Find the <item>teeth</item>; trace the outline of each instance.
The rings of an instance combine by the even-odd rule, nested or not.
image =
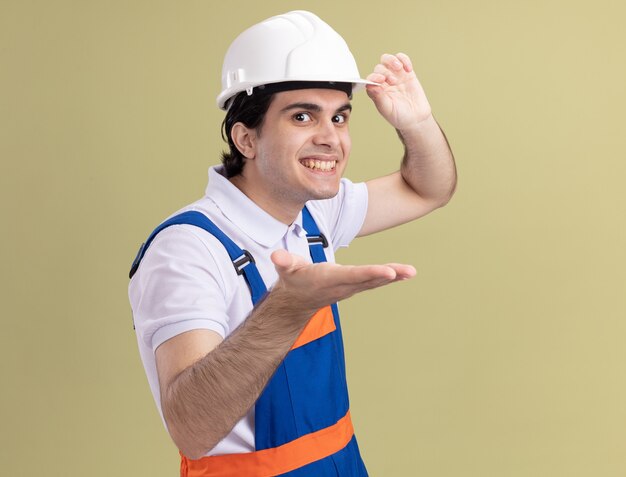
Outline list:
[[[325,161],[306,159],[300,162],[306,167],[313,170],[330,171],[334,169],[336,165],[336,161]]]

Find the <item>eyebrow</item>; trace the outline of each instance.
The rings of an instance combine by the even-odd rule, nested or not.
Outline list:
[[[302,109],[311,111],[318,112],[322,111],[322,108],[317,104],[313,103],[301,102],[293,103],[288,105],[281,110],[281,113],[296,109]],[[337,113],[345,111],[352,111],[352,106],[349,102],[344,104],[335,111]]]

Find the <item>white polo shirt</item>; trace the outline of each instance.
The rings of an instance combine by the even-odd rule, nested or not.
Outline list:
[[[129,286],[129,295],[140,353],[154,399],[161,414],[160,393],[154,352],[160,344],[173,337],[187,331],[198,329],[212,330],[225,338],[242,323],[252,310],[251,296],[243,277],[237,275],[227,252],[218,240],[202,229],[189,225],[173,225],[160,232],[151,244]],[[274,250],[283,249],[310,259],[308,244],[300,213],[294,223],[288,226],[278,221],[259,207],[223,176],[221,165],[209,169],[209,180],[205,197],[177,212],[195,210],[204,213],[235,243],[252,254],[262,278],[269,289],[278,276],[269,257]],[[339,192],[335,198],[308,202],[307,206],[321,231],[328,239],[329,247],[325,249],[327,260],[334,261],[334,253],[338,248],[348,246],[362,227],[367,208],[367,189],[364,183],[355,184],[342,178]],[[250,411],[208,455],[248,452],[254,451],[254,406]]]

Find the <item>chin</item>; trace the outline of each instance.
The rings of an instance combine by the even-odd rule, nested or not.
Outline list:
[[[322,200],[334,198],[338,193],[339,192],[339,188],[337,187],[336,189],[324,191],[316,191],[318,192],[312,194],[312,198],[309,200]]]

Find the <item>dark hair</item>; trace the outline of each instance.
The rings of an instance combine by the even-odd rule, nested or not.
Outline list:
[[[221,158],[225,169],[226,177],[229,178],[239,175],[243,170],[246,158],[237,148],[232,139],[231,134],[232,127],[238,122],[243,123],[247,128],[256,129],[261,127],[266,113],[273,98],[273,94],[262,93],[258,91],[251,95],[244,91],[235,96],[231,101],[222,124],[222,128],[221,132],[223,140],[228,143],[230,152],[222,151]]]

